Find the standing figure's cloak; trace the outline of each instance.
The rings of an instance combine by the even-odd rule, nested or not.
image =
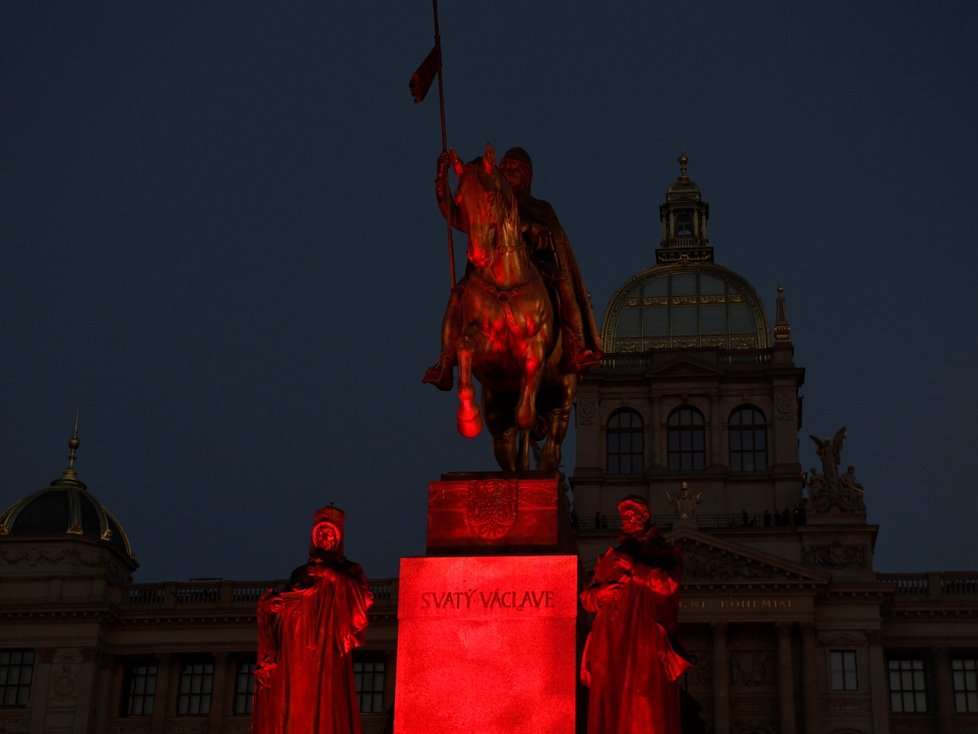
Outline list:
[[[596,577],[582,593],[581,600],[586,610],[597,613],[584,650],[581,674],[582,681],[590,690],[587,734],[680,734],[679,690],[676,680],[691,664],[674,649],[670,636],[675,634],[678,626],[679,586],[681,579],[681,556],[675,547],[664,542],[654,528],[639,538],[626,538],[620,546],[608,550],[602,559],[613,553],[631,559],[631,572],[600,579]]]
[[[373,597],[361,567],[344,559],[314,558],[294,572],[288,589],[280,593],[269,590],[260,598],[258,611],[259,633],[258,665],[253,718],[253,734],[361,734],[358,702],[354,685],[351,650],[363,644],[367,623],[367,612],[373,602]]]

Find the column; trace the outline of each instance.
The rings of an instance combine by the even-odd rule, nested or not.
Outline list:
[[[869,644],[870,688],[872,696],[873,734],[889,734],[889,698],[888,694],[889,686],[887,668],[881,644],[881,634],[879,630],[870,630],[867,634]]]
[[[227,704],[229,696],[227,689],[229,659],[225,652],[214,653],[214,675],[212,687],[211,705],[208,720],[208,734],[221,734],[227,710]]]
[[[664,459],[662,453],[664,430],[661,423],[661,400],[659,396],[653,396],[651,399],[651,421],[650,430],[645,434],[649,437],[650,447],[650,459],[649,466],[658,468],[664,466]]]
[[[792,635],[793,623],[783,622],[776,625],[778,645],[778,686],[780,702],[779,708],[780,716],[780,734],[795,734],[796,730],[794,669],[792,647]]]
[[[710,465],[724,464],[722,456],[722,446],[723,416],[720,414],[718,397],[715,395],[710,397],[710,438],[709,459]]]
[[[729,734],[730,730],[729,672],[729,662],[727,642],[727,622],[715,622],[711,624],[713,639],[713,686],[714,730],[715,734]]]
[[[817,651],[815,628],[812,623],[802,624],[803,657],[804,727],[805,734],[820,734],[820,718],[818,708],[818,695],[822,685],[818,679],[816,659]]]
[[[938,722],[938,730],[942,732],[952,732],[954,728],[954,716],[953,683],[950,658],[948,648],[944,647],[938,647],[933,650],[936,707]]]

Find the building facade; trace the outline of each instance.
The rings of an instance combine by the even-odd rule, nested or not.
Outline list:
[[[877,527],[866,522],[866,500],[852,466],[843,470],[844,429],[817,441],[821,467],[804,472],[799,460],[804,370],[795,363],[784,295],[776,293],[773,327],[756,290],[743,277],[716,263],[708,235],[709,209],[698,186],[688,177],[686,155],[659,211],[662,229],[655,265],[628,279],[611,300],[602,325],[606,357],[578,388],[572,524],[585,570],[617,537],[616,502],[629,493],[647,496],[661,528],[683,551],[685,567],[681,620],[683,642],[698,662],[681,680],[702,731],[721,734],[960,734],[978,732],[978,573],[880,574],[872,566]],[[123,527],[80,481],[74,469],[75,435],[68,469],[49,486],[21,499],[0,515],[0,733],[195,734],[248,731],[256,645],[255,603],[262,592],[281,581],[207,581],[134,584],[135,557]],[[397,579],[371,581],[376,598],[366,645],[355,653],[355,672],[366,734],[389,731],[396,661]]]

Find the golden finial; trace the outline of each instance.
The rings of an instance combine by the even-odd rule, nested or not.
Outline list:
[[[79,437],[79,412],[76,410],[76,419],[72,435],[68,442],[69,449],[68,466],[62,473],[62,478],[73,480],[77,480],[77,474],[74,468],[77,458],[77,450],[80,444]]]
[[[683,144],[681,147],[681,153],[678,159],[680,166],[680,178],[687,178],[687,171],[688,157],[685,153]]]
[[[776,320],[774,330],[775,341],[790,341],[791,328],[788,322],[783,288],[780,284],[777,288],[776,313]]]

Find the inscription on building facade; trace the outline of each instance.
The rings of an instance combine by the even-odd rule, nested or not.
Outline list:
[[[693,611],[720,610],[768,610],[793,609],[793,600],[789,598],[743,598],[730,597],[718,599],[681,599],[679,609]]]

